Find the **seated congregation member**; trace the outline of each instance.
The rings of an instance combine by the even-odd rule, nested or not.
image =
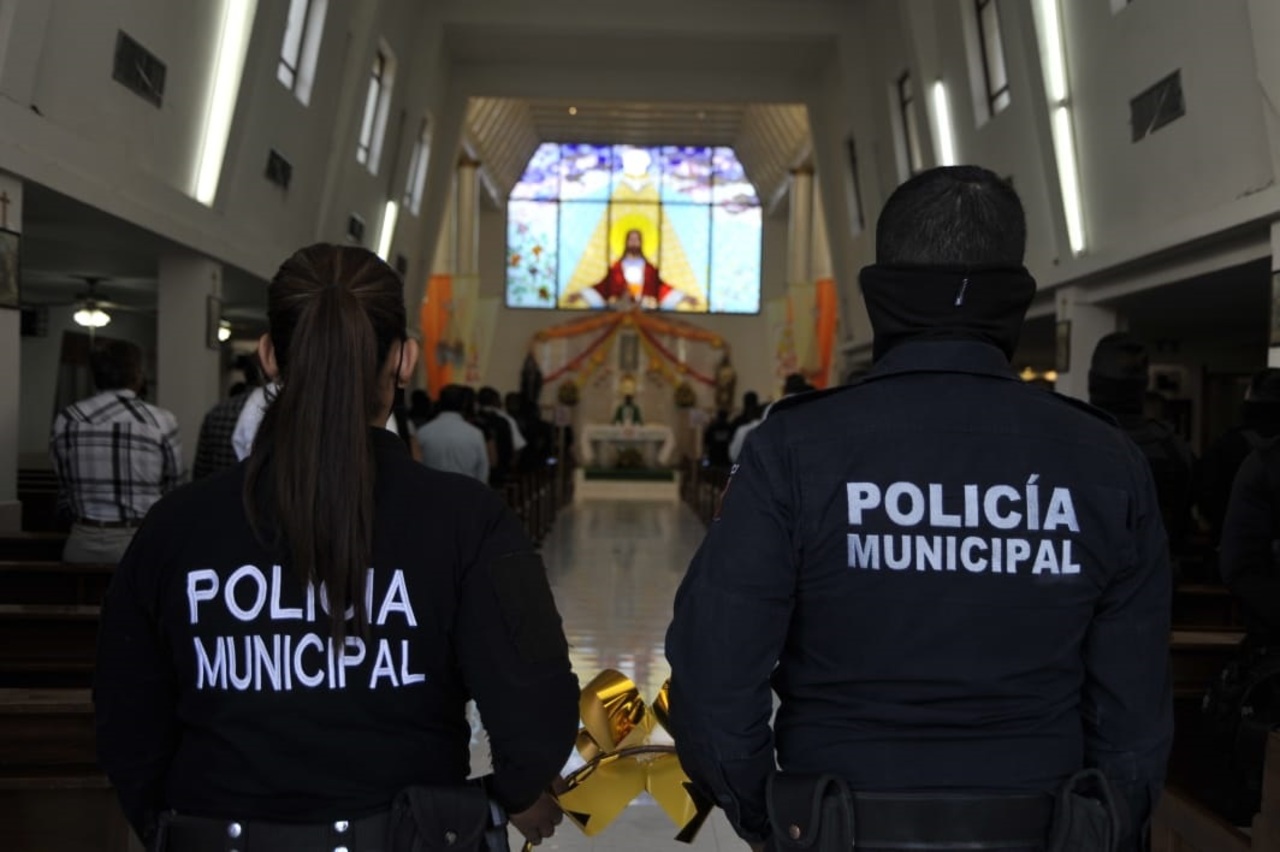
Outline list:
[[[487,436],[491,436],[493,452],[491,456],[492,463],[489,480],[494,487],[501,487],[513,471],[517,454],[516,436],[520,431],[501,408],[501,397],[495,389],[486,387],[477,392],[477,399],[476,423]],[[521,436],[521,449],[525,440]]]
[[[419,352],[406,336],[403,285],[395,271],[364,248],[315,245],[295,253],[277,272],[268,291],[269,334],[260,344],[263,361],[279,375],[280,392],[268,408],[246,465],[178,491],[156,506],[116,572],[103,611],[94,692],[99,759],[142,841],[171,852],[213,849],[388,850],[390,831],[415,801],[424,814],[466,800],[487,817],[486,792],[466,786],[470,731],[464,707],[474,697],[485,717],[496,768],[485,790],[528,838],[537,841],[553,833],[559,811],[545,791],[561,767],[577,732],[577,684],[543,566],[514,515],[483,485],[414,464],[400,438],[385,429],[397,384],[409,381]],[[423,832],[467,831],[471,826],[425,824]]]
[[[1146,345],[1127,332],[1118,332],[1103,337],[1094,351],[1089,373],[1089,394],[1091,403],[1114,417],[1125,432],[1139,447],[1152,470],[1164,524],[1174,556],[1181,552],[1193,527],[1192,511],[1196,460],[1186,441],[1167,423],[1148,417],[1144,409],[1149,372],[1149,357]]]
[[[435,407],[435,417],[417,431],[417,436],[425,466],[437,470],[461,474],[488,483],[490,469],[489,452],[483,432],[467,420],[465,413],[468,408],[469,393],[473,395],[475,391],[460,385],[449,385],[442,389]]]
[[[1220,548],[1219,566],[1223,579],[1245,614],[1250,644],[1259,647],[1280,647],[1280,444],[1272,443],[1249,455],[1240,467],[1223,521]]]
[[[1241,422],[1217,439],[1204,454],[1197,478],[1197,507],[1209,526],[1212,541],[1216,544],[1220,541],[1222,529],[1236,474],[1247,457],[1280,435],[1280,369],[1268,368],[1255,373],[1247,388],[1241,411]]]
[[[759,849],[803,824],[805,848],[1045,850],[1051,833],[1075,817],[1088,832],[1057,848],[1137,852],[1163,784],[1172,734],[1169,652],[1171,580],[1164,532],[1150,469],[1137,447],[1105,415],[1083,404],[1026,386],[1010,365],[1036,285],[1023,266],[1027,230],[1021,202],[1008,182],[983,168],[930,169],[903,184],[889,198],[878,220],[875,265],[862,269],[861,284],[874,333],[872,370],[859,384],[780,401],[746,443],[720,509],[679,590],[666,647],[672,667],[670,723],[682,764],[696,784],[721,806],[740,835]],[[852,839],[836,819],[820,827],[832,845],[815,838],[810,811],[823,773],[846,785],[854,797]],[[1116,846],[1096,842],[1110,830],[1125,839]]]
[[[478,400],[481,410],[493,413],[502,418],[507,423],[511,430],[512,437],[513,465],[518,459],[519,455],[529,443],[523,434],[516,418],[505,409],[503,398],[494,387],[485,387],[480,389],[478,396]]]
[[[53,422],[49,447],[60,488],[60,497],[74,520],[62,557],[68,563],[115,563],[123,556],[146,514],[159,499],[178,485],[182,475],[182,450],[176,418],[171,412],[143,401],[139,395],[144,383],[142,352],[136,345],[123,341],[101,341],[90,354],[90,366],[97,394],[60,410]]]
[[[729,419],[728,411],[720,409],[714,422],[709,424],[704,434],[704,457],[708,466],[717,469],[728,469],[732,463],[729,451],[734,435],[734,430]]]
[[[261,369],[256,360],[256,356],[242,355],[237,360],[236,368],[244,374],[245,380],[232,386],[227,399],[216,404],[205,416],[202,423],[192,470],[192,479],[198,480],[234,466],[248,455],[248,446],[241,455],[237,450],[235,440],[236,429],[247,404],[261,384]]]

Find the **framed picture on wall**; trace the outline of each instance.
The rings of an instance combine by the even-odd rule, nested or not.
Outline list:
[[[19,253],[20,245],[20,235],[12,231],[0,229],[0,307],[14,309],[18,309],[20,305]]]

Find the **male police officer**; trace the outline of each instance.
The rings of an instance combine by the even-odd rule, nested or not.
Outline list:
[[[1036,284],[1022,266],[1026,232],[1021,204],[1010,186],[983,168],[961,167],[928,171],[899,187],[878,222],[877,265],[862,270],[861,282],[875,332],[873,370],[857,385],[782,402],[748,441],[715,521],[680,590],[666,646],[673,670],[671,722],[683,765],[753,846],[763,849],[772,832],[765,804],[777,757],[784,778],[810,773],[833,773],[852,790],[857,849],[1044,849],[1054,812],[1053,796],[1087,767],[1096,767],[1089,814],[1107,802],[1131,818],[1102,821],[1129,826],[1119,848],[1136,849],[1163,779],[1172,729],[1168,658],[1170,583],[1166,538],[1148,465],[1137,449],[1104,414],[1021,383],[1009,365]],[[808,825],[782,823],[781,833],[803,841]],[[781,703],[771,729],[771,683]],[[1070,848],[1109,848],[1099,840]]]

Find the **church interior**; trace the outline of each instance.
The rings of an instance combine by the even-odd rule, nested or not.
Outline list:
[[[493,455],[491,482],[542,550],[581,683],[616,670],[652,703],[670,674],[662,644],[674,594],[729,478],[729,441],[750,392],[765,406],[797,390],[825,390],[854,382],[873,365],[873,338],[858,271],[875,262],[876,217],[902,182],[933,166],[980,164],[1010,182],[1027,210],[1027,268],[1038,285],[1012,366],[1022,379],[1087,402],[1091,353],[1105,336],[1124,330],[1149,349],[1148,403],[1200,458],[1238,424],[1251,376],[1280,362],[1280,3],[1262,0],[541,0],[0,0],[0,449],[0,806],[8,850],[139,849],[94,758],[91,682],[99,609],[113,566],[63,563],[68,528],[49,445],[54,414],[93,392],[89,353],[103,340],[129,341],[143,352],[147,399],[174,414],[189,475],[210,408],[263,382],[253,359],[267,326],[267,285],[286,256],[317,241],[369,248],[403,276],[410,330],[423,352],[398,418],[418,429],[414,395],[438,403],[447,387],[494,388],[530,443],[519,463]],[[1280,849],[1280,699],[1243,782],[1235,759],[1216,753],[1200,703],[1245,636],[1240,608],[1217,576],[1207,519],[1200,515],[1175,554],[1174,630],[1170,640],[1178,732],[1166,790],[1152,829],[1155,851],[1240,852]],[[689,817],[655,789],[638,794],[607,828],[564,825],[548,849],[654,849],[672,841]],[[694,848],[740,848],[724,817],[711,815]],[[651,743],[672,742],[655,723]]]

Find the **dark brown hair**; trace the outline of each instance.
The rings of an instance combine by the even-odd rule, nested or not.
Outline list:
[[[98,391],[135,390],[141,385],[143,376],[142,351],[137,345],[126,341],[109,339],[99,341],[90,352],[90,367],[95,387]]]
[[[406,316],[402,282],[396,272],[374,254],[362,248],[318,244],[298,251],[278,269],[268,292],[268,318],[279,374],[280,391],[265,414],[247,465],[244,499],[247,512],[260,537],[279,549],[300,580],[324,587],[330,612],[332,637],[339,643],[347,633],[343,613],[352,605],[361,631],[368,624],[364,604],[366,570],[371,566],[375,467],[373,457],[371,422],[381,413],[380,373],[395,343],[405,340]]]

